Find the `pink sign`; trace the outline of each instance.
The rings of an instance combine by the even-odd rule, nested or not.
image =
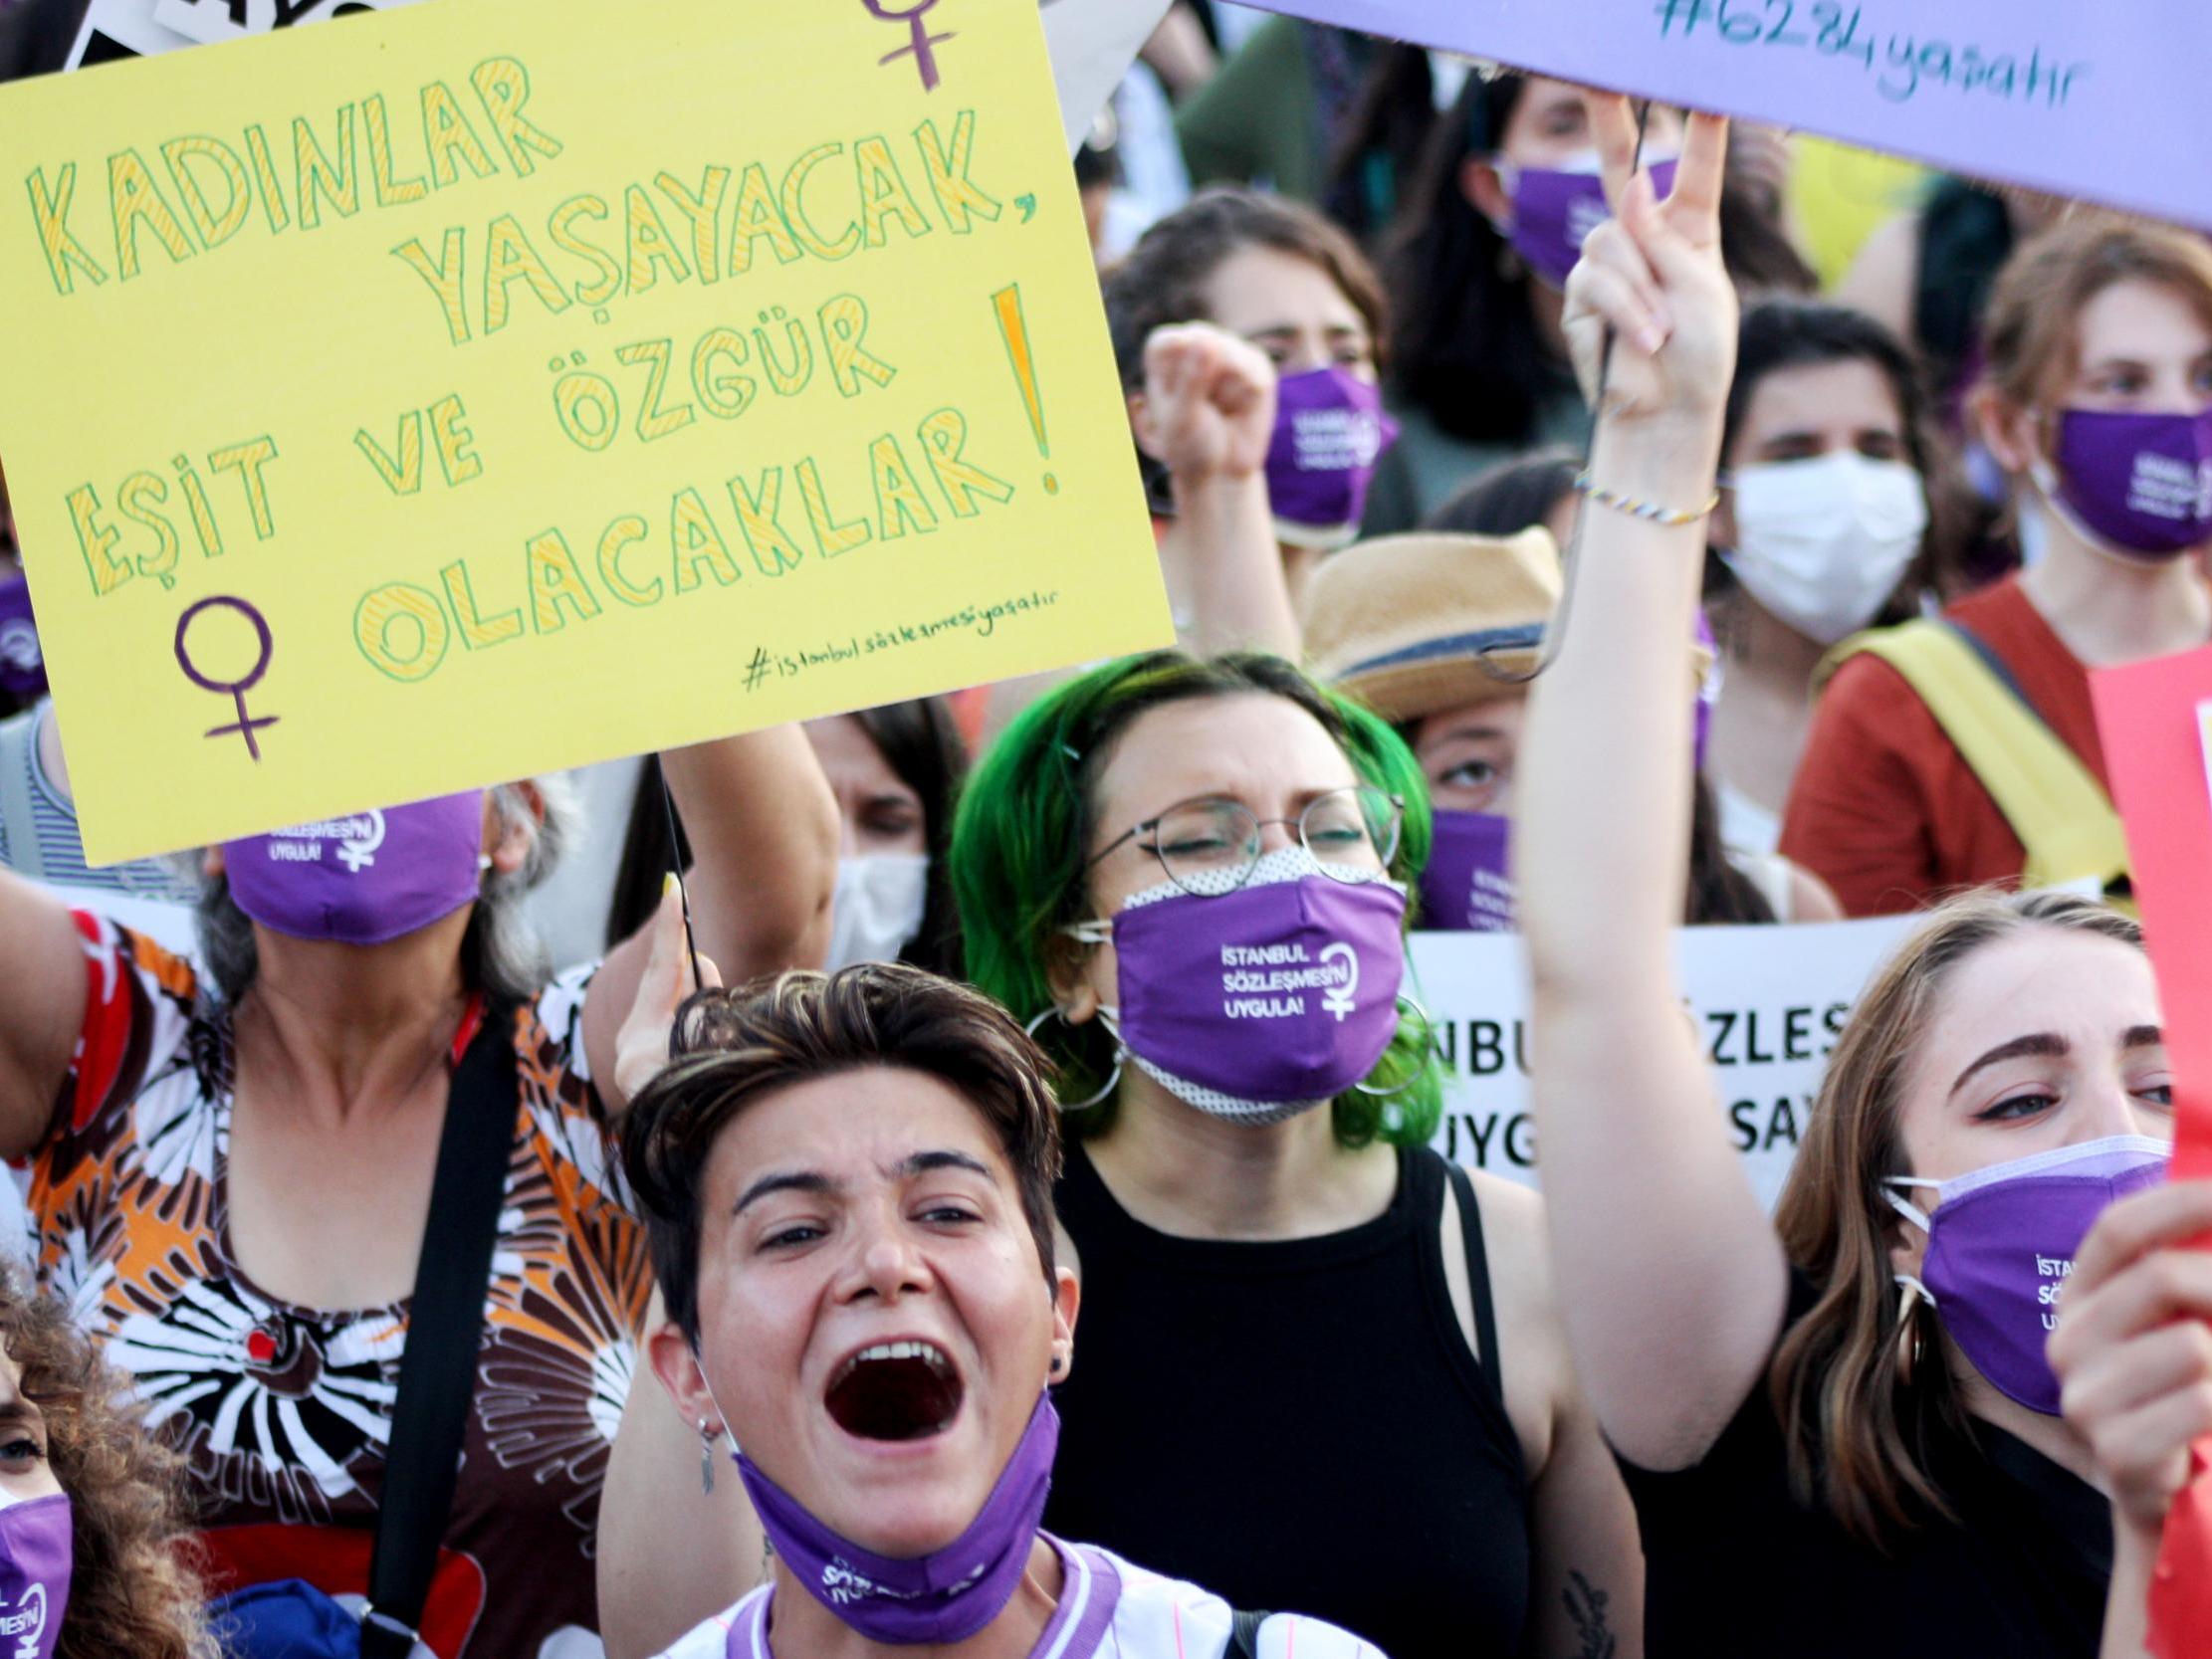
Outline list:
[[[2132,883],[2158,981],[2176,1105],[2175,1177],[2212,1176],[2212,780],[2208,780],[2207,731],[2212,716],[2212,647],[2096,672],[2092,687],[2104,755],[2129,846]]]

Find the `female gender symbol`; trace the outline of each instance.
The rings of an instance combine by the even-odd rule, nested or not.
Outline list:
[[[270,662],[273,646],[270,628],[256,607],[241,598],[221,595],[206,597],[189,606],[179,618],[173,647],[181,670],[189,680],[206,691],[233,696],[238,722],[212,728],[204,734],[210,738],[235,732],[242,735],[252,758],[257,762],[262,758],[254,733],[257,728],[277,724],[279,717],[249,718],[243,695],[259,683]],[[258,661],[243,678],[228,682],[211,679],[197,671],[186,649],[186,630],[197,615],[215,605],[239,611],[252,625],[258,637]]]
[[[931,34],[926,23],[926,15],[939,0],[919,0],[902,11],[889,6],[885,0],[862,0],[869,13],[883,22],[907,22],[911,36],[910,44],[896,49],[879,59],[879,64],[888,65],[898,57],[910,55],[915,56],[924,91],[934,91],[941,82],[932,47],[955,38],[954,32]]]

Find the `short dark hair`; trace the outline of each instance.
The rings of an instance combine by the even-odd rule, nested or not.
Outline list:
[[[1888,386],[1898,406],[1908,462],[1924,476],[1930,469],[1930,400],[1904,344],[1886,325],[1863,311],[1831,303],[1792,297],[1768,297],[1746,308],[1740,320],[1737,364],[1724,411],[1722,456],[1734,445],[1754,393],[1765,378],[1776,371],[1847,361],[1864,361],[1877,369]]]
[[[793,970],[732,990],[710,989],[688,999],[674,1025],[671,1063],[631,1103],[620,1130],[623,1164],[645,1227],[666,1312],[696,1347],[699,1339],[698,1274],[704,1177],[713,1145],[732,1120],[767,1095],[803,1082],[869,1066],[894,1067],[936,1078],[964,1097],[990,1124],[1012,1170],[1047,1285],[1054,1281],[1052,1190],[1062,1159],[1046,1059],[1010,1016],[993,1000],[964,985],[905,964],[869,962],[827,973]]]
[[[1506,537],[1533,525],[1544,525],[1561,501],[1571,492],[1584,463],[1576,451],[1552,447],[1495,464],[1475,477],[1423,519],[1424,530]]]
[[[1885,324],[1859,311],[1830,303],[1791,297],[1771,297],[1746,307],[1740,321],[1737,364],[1724,409],[1721,455],[1724,469],[1760,383],[1776,372],[1850,361],[1866,362],[1881,376],[1897,404],[1906,462],[1922,479],[1930,512],[1920,549],[1873,620],[1874,625],[1895,625],[1918,614],[1919,595],[1940,582],[1961,560],[1974,510],[1960,495],[1964,488],[1955,460],[1937,432],[1935,405],[1905,346]],[[1708,552],[1702,588],[1708,602],[1736,587],[1735,577],[1715,552]]]

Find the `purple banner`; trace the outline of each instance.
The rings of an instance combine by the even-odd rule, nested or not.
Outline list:
[[[1818,133],[1987,180],[2017,183],[2212,229],[2212,105],[2204,79],[2212,58],[2212,5],[2203,0],[2125,0],[2124,4],[2089,5],[2070,0],[1255,0],[1268,10],[1510,65],[1550,76]]]

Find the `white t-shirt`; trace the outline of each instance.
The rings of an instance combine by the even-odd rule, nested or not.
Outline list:
[[[1061,1557],[1066,1576],[1058,1606],[1030,1654],[1030,1659],[1222,1659],[1231,1633],[1233,1614],[1226,1602],[1195,1585],[1154,1574],[1096,1547],[1067,1544],[1045,1535]],[[763,1585],[731,1608],[693,1629],[659,1659],[774,1659],[768,1633],[772,1585]],[[1386,1659],[1381,1650],[1332,1625],[1296,1614],[1274,1613],[1261,1624],[1255,1644],[1256,1659]]]

